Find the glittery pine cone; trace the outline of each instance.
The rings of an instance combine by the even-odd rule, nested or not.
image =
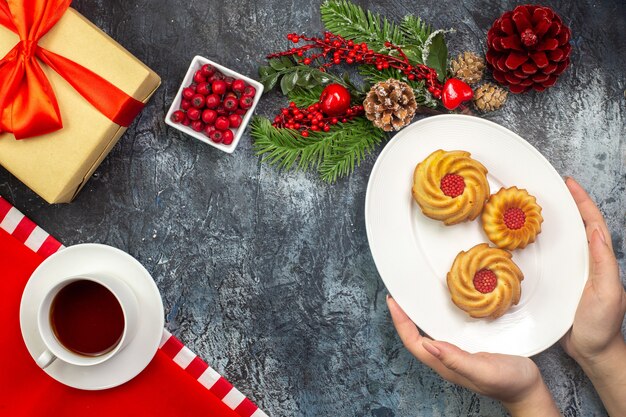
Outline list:
[[[479,82],[483,77],[485,65],[483,58],[472,52],[466,51],[458,56],[456,59],[452,60],[450,64],[451,70],[455,77],[460,79],[470,85]]]
[[[570,38],[571,32],[556,13],[548,7],[532,5],[521,5],[512,10],[505,13],[498,19],[494,23],[487,35],[487,47],[486,60],[493,73],[494,79],[503,85],[508,86],[512,93],[520,93],[533,89],[541,91],[555,84],[558,76],[566,69],[570,62],[569,56],[571,51]]]
[[[375,84],[368,93],[363,103],[366,116],[377,127],[386,131],[399,130],[410,123],[416,112],[417,105],[413,90],[408,84],[394,79],[388,80]]]
[[[474,96],[473,101],[476,108],[483,112],[488,112],[500,109],[506,101],[508,94],[508,92],[502,88],[490,83],[485,83],[474,90]]]

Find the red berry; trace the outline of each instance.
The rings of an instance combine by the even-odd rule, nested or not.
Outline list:
[[[190,108],[187,112],[187,117],[193,121],[199,120],[201,116],[201,113],[199,109],[195,108]]]
[[[178,110],[174,112],[173,112],[171,116],[171,120],[176,123],[181,123],[185,118],[186,117],[185,112],[181,111],[182,110]]]
[[[200,94],[195,94],[191,100],[191,102],[192,106],[198,109],[203,108],[205,105],[206,100],[204,95]]]
[[[222,95],[226,92],[227,85],[225,81],[223,80],[214,80],[212,84],[212,90],[215,94]]]
[[[474,276],[473,281],[474,286],[476,290],[482,293],[489,293],[493,291],[496,287],[497,283],[497,277],[493,271],[489,269],[482,269],[477,272]]]
[[[232,131],[230,130],[225,130],[222,132],[223,138],[223,144],[228,145],[232,144],[234,137],[234,135]]]
[[[242,121],[242,117],[239,115],[235,114],[231,114],[228,118],[229,118],[229,126],[232,128],[237,128],[241,125]]]
[[[310,65],[311,63],[311,59],[309,58],[305,58],[303,61],[304,65]]]
[[[244,95],[240,100],[240,102],[239,104],[242,109],[248,109],[252,107],[254,101],[253,97]]]
[[[215,121],[215,127],[219,130],[225,130],[229,128],[230,123],[228,118],[223,116],[219,116]]]
[[[232,91],[239,93],[243,93],[246,86],[246,85],[245,81],[239,79],[234,81],[233,80],[232,88],[231,86]]]
[[[202,82],[204,83],[199,83],[196,88],[196,93],[206,96],[210,94],[210,84],[206,82]]]
[[[194,75],[193,79],[195,83],[197,83],[198,84],[206,81],[206,77],[202,74],[201,70],[198,70]]]
[[[307,137],[309,136],[309,132],[305,130],[306,131],[302,131],[301,134],[303,137]]]
[[[187,115],[181,123],[181,124],[185,126],[189,126],[191,123],[191,121]]]
[[[525,222],[526,217],[524,211],[517,207],[513,207],[507,209],[504,214],[504,222],[508,229],[517,230],[523,227]]]
[[[183,89],[182,94],[183,98],[187,100],[191,100],[191,99],[195,94],[195,89],[190,87],[187,87]]]
[[[202,112],[202,117],[201,115],[203,122],[204,122],[208,124],[213,124],[218,116],[216,111],[211,109],[207,109]]]
[[[213,142],[217,143],[221,143],[223,139],[223,132],[219,130],[215,130],[210,133],[210,137]]]
[[[223,104],[226,110],[230,111],[228,112],[233,112],[238,108],[239,100],[236,99],[238,98],[232,97],[228,97],[224,100]]]
[[[224,99],[229,98],[227,97],[232,97],[238,99],[238,97],[236,93],[232,91],[229,91],[224,95]]]
[[[232,85],[234,81],[234,78],[232,77],[226,76],[223,81],[226,83],[226,87],[227,91],[230,91],[232,89]]]
[[[207,125],[205,128],[204,132],[207,137],[210,137],[212,133],[213,132],[217,130],[214,125]]]
[[[256,88],[250,85],[247,85],[244,89],[242,96],[247,96],[254,97],[256,94]]]
[[[215,72],[216,71],[214,66],[210,64],[206,64],[201,67],[201,72],[205,77],[209,77],[213,75]]]
[[[191,101],[189,100],[184,99],[182,100],[181,101],[180,108],[183,110],[188,110],[191,106]]]
[[[221,72],[216,70],[214,74],[210,76],[207,80],[207,82],[212,83],[217,80],[223,80],[225,77]]]
[[[219,116],[227,116],[228,114],[228,112],[222,104],[220,104],[217,108],[216,110]]]
[[[246,114],[248,109],[244,109],[241,108],[237,109],[234,113],[234,114],[242,116]]]
[[[203,131],[205,127],[204,123],[203,122],[199,120],[196,120],[191,123],[191,127],[194,131],[199,132]]]
[[[210,109],[215,109],[219,106],[221,102],[221,98],[216,94],[212,94],[206,97],[206,107]]]
[[[465,187],[465,182],[463,177],[459,175],[455,174],[446,174],[441,180],[440,184],[440,188],[445,195],[454,198],[463,194]]]

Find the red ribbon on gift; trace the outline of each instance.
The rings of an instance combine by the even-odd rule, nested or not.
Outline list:
[[[59,74],[69,83],[90,103],[104,115],[118,125],[128,127],[143,108],[144,104],[124,92],[103,78],[86,68],[66,58],[45,49],[38,45],[38,41],[59,21],[70,5],[71,0],[0,0],[0,24],[19,35],[20,41],[0,62],[0,132],[12,132],[17,139],[22,139],[41,135],[60,130],[63,126],[57,101],[53,89],[42,69],[37,58]]]

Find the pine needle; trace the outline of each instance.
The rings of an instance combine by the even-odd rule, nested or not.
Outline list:
[[[399,29],[401,30],[405,37],[410,43],[418,45],[422,45],[426,42],[433,31],[432,27],[424,22],[418,17],[412,15],[408,15],[404,17]]]
[[[254,139],[254,145],[257,155],[262,156],[262,160],[285,170],[293,169],[306,171],[312,169],[317,170],[322,180],[331,183],[336,182],[339,178],[349,175],[375,147],[385,139],[385,133],[372,125],[370,121],[363,117],[356,118],[349,122],[334,126],[327,133],[311,132],[309,137],[303,137],[296,130],[274,128],[269,120],[258,116],[253,119],[251,126],[251,134]]]
[[[300,108],[309,106],[318,102],[323,91],[324,87],[320,86],[310,88],[296,87],[288,94],[288,99],[296,104]]]
[[[342,36],[347,39],[351,39],[359,43],[365,42],[373,49],[379,52],[386,50],[384,45],[385,41],[389,41],[397,45],[402,45],[405,39],[399,26],[390,21],[384,17],[365,10],[359,6],[346,0],[327,1],[321,5],[321,13],[322,21],[327,30],[331,32]]]

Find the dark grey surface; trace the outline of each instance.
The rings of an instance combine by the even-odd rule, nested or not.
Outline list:
[[[255,157],[247,134],[233,155],[228,155],[166,127],[162,120],[192,57],[198,53],[253,78],[266,53],[288,47],[282,35],[292,31],[320,32],[319,1],[272,1],[76,0],[73,6],[163,76],[163,85],[72,205],[49,206],[4,170],[0,168],[0,194],[66,244],[101,242],[124,249],[139,259],[155,277],[164,298],[168,328],[272,416],[498,416],[506,414],[498,403],[445,382],[406,353],[392,327],[385,303],[386,291],[371,258],[366,237],[363,211],[366,183],[376,155],[369,157],[353,176],[330,187],[311,174],[280,173]],[[607,217],[621,267],[625,270],[625,142],[625,9],[623,1],[576,1],[548,1],[573,28],[572,64],[555,87],[543,93],[512,96],[504,109],[485,117],[511,129],[536,145],[562,175],[574,175],[591,193]],[[482,52],[488,27],[503,12],[516,4],[511,1],[360,1],[363,6],[397,19],[414,12],[437,27],[458,29],[448,37],[452,54],[468,49]],[[589,380],[558,345],[534,357],[565,416],[606,416]],[[274,93],[262,101],[256,113],[273,116],[282,101]]]

